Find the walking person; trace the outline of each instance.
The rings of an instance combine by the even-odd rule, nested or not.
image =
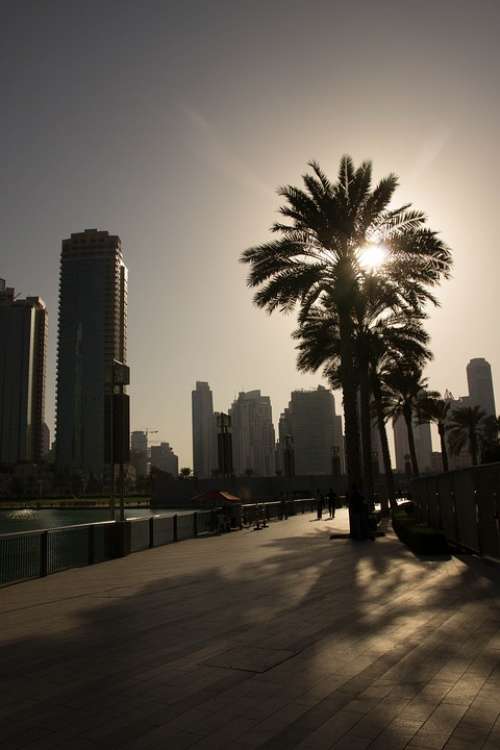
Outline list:
[[[330,519],[334,519],[335,517],[337,497],[335,492],[331,487],[328,493],[328,507]]]
[[[318,487],[316,494],[317,498],[317,520],[321,520],[322,519],[323,507],[323,497]]]

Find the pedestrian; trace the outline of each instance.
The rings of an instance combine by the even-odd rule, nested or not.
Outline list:
[[[318,487],[316,494],[317,496],[317,520],[321,520],[322,518],[323,506],[323,497]]]
[[[331,487],[328,493],[328,507],[330,519],[334,519],[335,517],[337,498],[335,491]]]

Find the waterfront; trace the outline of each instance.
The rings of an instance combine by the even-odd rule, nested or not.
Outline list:
[[[20,532],[41,529],[46,529],[81,524],[94,523],[111,520],[110,510],[101,508],[55,509],[46,509],[42,510],[23,508],[22,509],[0,510],[0,534]],[[152,513],[149,508],[125,508],[125,518],[149,517]],[[162,515],[172,515],[176,513],[185,513],[185,510],[167,509],[157,512]],[[115,510],[115,521],[119,516],[119,511]]]

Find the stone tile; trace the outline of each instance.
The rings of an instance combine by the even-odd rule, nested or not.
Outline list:
[[[498,714],[500,687],[500,584],[475,572],[458,560],[427,563],[410,556],[391,533],[366,547],[343,540],[329,541],[328,524],[312,524],[307,515],[272,525],[260,534],[243,532],[158,548],[100,565],[70,571],[2,590],[0,738],[9,750],[22,743],[40,750],[63,747],[132,750],[188,747],[280,750],[383,747],[395,750],[405,741],[409,748],[431,750],[481,742],[500,749]],[[342,511],[335,520],[336,527],[347,524]]]
[[[205,663],[210,666],[220,667],[251,672],[264,672],[294,656],[294,652],[285,650],[270,649],[246,646],[248,647],[240,647],[226,651],[208,659]]]

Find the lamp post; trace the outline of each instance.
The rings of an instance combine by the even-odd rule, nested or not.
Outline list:
[[[130,370],[128,366],[118,360],[114,359],[112,364],[111,373],[110,425],[110,455],[111,477],[111,507],[114,517],[115,477],[115,459],[118,458],[119,469],[120,517],[120,521],[125,521],[124,496],[124,465],[125,455],[128,450],[128,416],[125,412],[125,398],[124,389],[130,382]],[[118,393],[114,395],[117,387]]]

